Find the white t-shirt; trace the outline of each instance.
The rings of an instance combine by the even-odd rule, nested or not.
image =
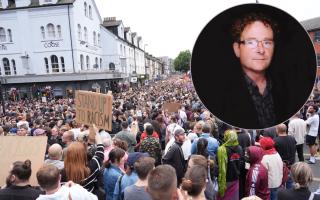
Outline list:
[[[309,130],[307,134],[311,136],[316,137],[318,135],[319,119],[319,115],[317,114],[315,114],[311,116],[306,120],[307,125],[311,126],[309,128]]]
[[[93,194],[89,192],[81,186],[77,184],[71,187],[63,186],[58,190],[58,191],[53,194],[47,195],[41,195],[35,200],[68,200],[70,199],[69,196],[69,194],[72,200],[98,200],[98,198]]]
[[[298,145],[303,144],[304,142],[304,138],[307,133],[306,122],[303,120],[299,118],[294,118],[290,120],[288,127],[288,135],[292,135],[295,139],[297,143],[295,144]]]

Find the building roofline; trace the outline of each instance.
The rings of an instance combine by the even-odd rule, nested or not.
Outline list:
[[[51,7],[56,6],[72,5],[73,5],[73,1],[72,3],[70,2],[71,3],[67,3],[53,4],[48,4],[33,6],[16,7],[12,8],[0,9],[0,12],[2,12],[16,10],[26,9],[35,8]]]

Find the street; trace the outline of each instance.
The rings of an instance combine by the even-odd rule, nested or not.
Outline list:
[[[309,187],[309,188],[311,192],[315,192],[318,188],[320,188],[320,156],[317,156],[316,159],[316,164],[310,164],[309,166],[311,167],[313,174],[314,175],[312,184]],[[309,152],[308,148],[305,144],[304,149],[304,159],[309,158],[310,155]],[[297,156],[296,158],[296,162],[298,160]]]

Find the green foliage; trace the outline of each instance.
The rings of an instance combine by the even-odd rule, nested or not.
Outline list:
[[[185,72],[189,70],[190,70],[191,54],[192,53],[188,50],[184,50],[186,51],[181,51],[178,56],[174,59],[174,67],[176,71],[180,71]]]

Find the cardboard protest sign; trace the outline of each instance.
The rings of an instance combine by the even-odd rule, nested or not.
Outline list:
[[[179,109],[181,105],[180,103],[167,103],[169,102],[163,104],[163,110],[166,111],[167,109],[167,112],[171,113],[178,112]]]
[[[31,161],[32,173],[30,181],[31,186],[38,185],[36,177],[36,173],[41,166],[42,166],[44,162],[45,154],[47,143],[47,136],[30,137],[32,136],[0,136],[0,164],[1,168],[0,173],[0,186],[5,185],[5,180],[9,173],[12,163],[16,161],[24,161],[28,159]]]
[[[87,125],[91,125],[95,124],[97,128],[104,129],[110,131],[112,130],[112,96],[109,94],[104,94],[86,91],[81,91],[79,90],[75,92],[76,117],[76,121],[79,123],[85,124]]]

